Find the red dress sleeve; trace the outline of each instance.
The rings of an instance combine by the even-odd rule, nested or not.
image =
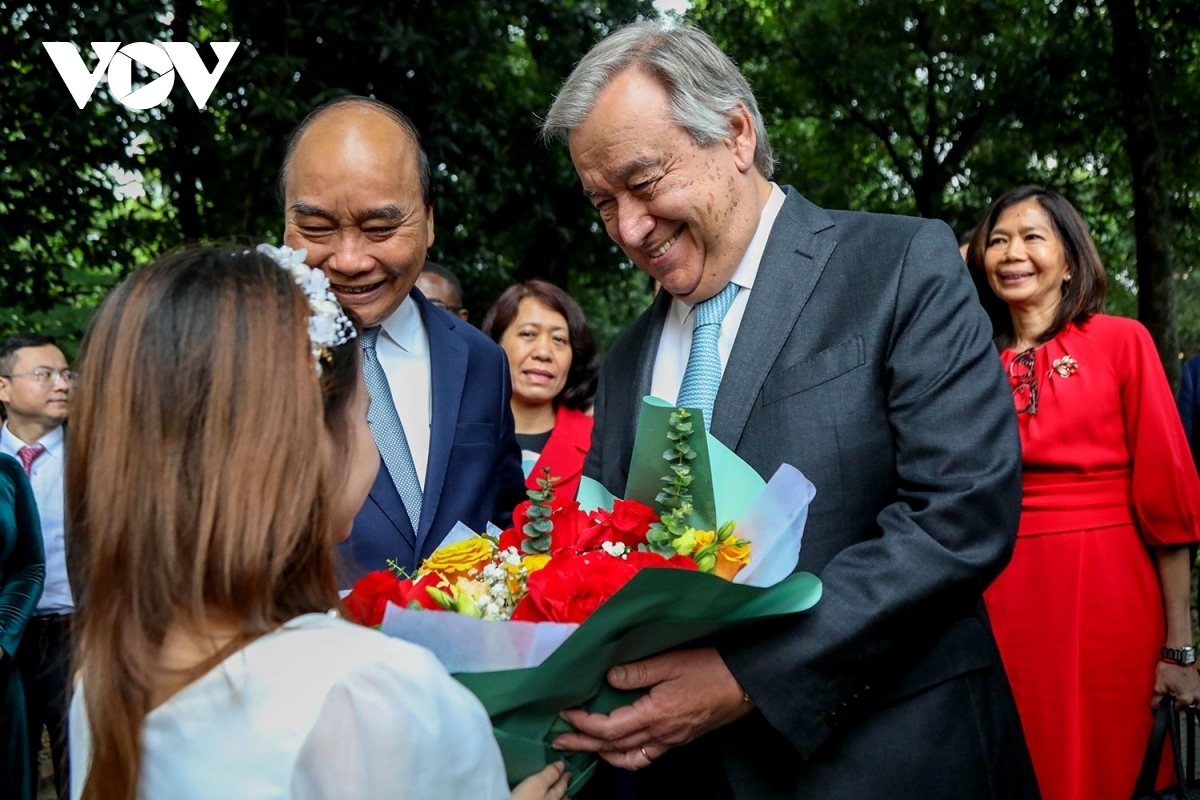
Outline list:
[[[1148,331],[1139,323],[1129,320],[1116,331],[1110,346],[1119,354],[1122,403],[1132,468],[1132,502],[1142,535],[1150,546],[1186,545],[1200,539],[1200,480],[1191,465],[1191,455],[1176,405],[1157,352]]]

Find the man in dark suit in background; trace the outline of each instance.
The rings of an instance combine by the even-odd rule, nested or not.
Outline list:
[[[364,374],[371,397],[369,420],[383,459],[378,477],[343,549],[351,582],[366,571],[384,569],[389,558],[411,571],[435,549],[458,520],[479,531],[490,520],[507,525],[513,507],[525,497],[519,451],[514,435],[507,359],[498,346],[459,318],[433,306],[414,286],[435,237],[429,165],[412,122],[391,106],[361,97],[345,97],[318,108],[301,124],[290,141],[280,175],[280,195],[286,219],[284,244],[307,251],[306,262],[327,274],[337,299],[361,318]]]
[[[468,311],[463,305],[463,287],[455,273],[443,265],[427,259],[416,283],[417,287],[430,303],[460,318],[465,322],[469,321]]]
[[[546,118],[545,134],[565,136],[584,189],[609,234],[631,260],[667,289],[611,348],[602,374],[593,444],[584,471],[620,495],[626,483],[640,398],[648,393],[704,411],[712,433],[767,478],[784,462],[798,466],[817,486],[798,567],[821,575],[825,595],[811,611],[782,623],[757,626],[705,647],[672,652],[610,671],[609,681],[620,688],[647,688],[648,695],[608,715],[567,712],[580,732],[560,736],[555,746],[599,752],[611,764],[638,771],[638,796],[770,798],[1007,798],[1036,796],[1037,790],[1010,690],[982,607],[981,592],[1007,562],[1013,549],[1021,499],[1019,442],[1011,401],[987,322],[948,227],[937,221],[821,210],[790,189],[769,182],[774,162],[754,97],[735,65],[699,30],[656,21],[627,26],[596,45],[571,74]]]

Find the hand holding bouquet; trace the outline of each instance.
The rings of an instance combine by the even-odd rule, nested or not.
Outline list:
[[[578,707],[604,713],[628,701],[603,680],[609,667],[647,657],[743,623],[805,611],[820,598],[820,582],[814,575],[794,572],[812,486],[798,471],[785,465],[767,485],[748,466],[692,422],[693,412],[648,399],[643,407],[625,499],[616,499],[585,478],[577,502],[556,499],[551,475],[515,511],[512,529],[479,534],[460,528],[409,577],[388,569],[365,576],[344,602],[356,620],[429,648],[487,707],[513,784],[562,757],[548,743],[568,727],[558,716],[563,709]],[[575,789],[590,776],[591,755],[568,755]]]

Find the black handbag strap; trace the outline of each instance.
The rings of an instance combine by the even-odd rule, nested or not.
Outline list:
[[[1159,708],[1155,712],[1154,721],[1142,764],[1132,796],[1132,800],[1148,797],[1154,793],[1155,783],[1162,757],[1162,749],[1169,732],[1171,739],[1176,780],[1176,787],[1178,800],[1187,800],[1183,784],[1183,772],[1178,715],[1175,709],[1174,697],[1167,695],[1161,699]]]
[[[1185,780],[1189,782],[1196,780],[1196,737],[1197,709],[1191,705],[1185,708],[1187,752],[1187,770]]]

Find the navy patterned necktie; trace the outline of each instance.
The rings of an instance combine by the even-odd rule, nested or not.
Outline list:
[[[731,282],[717,295],[695,306],[695,320],[691,348],[676,404],[680,407],[698,408],[702,411],[705,430],[709,430],[716,396],[722,376],[721,360],[718,345],[721,324],[737,296],[739,287]]]
[[[380,328],[376,326],[364,330],[359,338],[362,347],[364,376],[370,397],[368,421],[382,458],[404,505],[415,533],[419,532],[422,492],[411,451],[389,387],[386,375],[377,357],[376,348]]]

